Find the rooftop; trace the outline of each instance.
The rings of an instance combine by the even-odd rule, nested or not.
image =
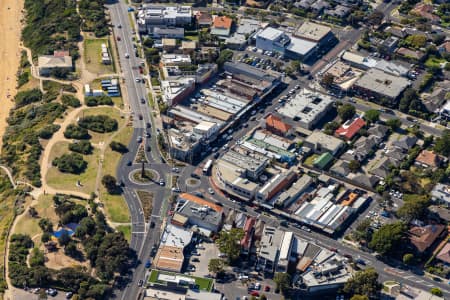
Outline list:
[[[305,124],[311,124],[315,122],[317,117],[330,107],[333,101],[329,96],[311,91],[306,89],[303,89],[297,94],[285,103],[285,105],[278,109],[278,113],[282,115],[286,116],[298,122],[299,121]]]
[[[412,244],[416,247],[419,252],[423,252],[427,250],[436,240],[444,230],[446,227],[440,224],[434,225],[429,225],[422,227],[417,226],[413,227],[409,230],[409,237]]]
[[[364,120],[360,118],[356,118],[352,120],[349,120],[339,127],[335,132],[336,136],[342,137],[348,140],[350,140],[358,133],[361,128],[363,128],[366,124]]]
[[[417,156],[416,161],[416,162],[421,164],[426,165],[430,167],[436,167],[438,166],[440,161],[440,157],[432,151],[427,150],[424,150]]]
[[[437,183],[431,192],[431,196],[435,199],[439,201],[449,202],[450,204],[450,186],[441,183]]]
[[[38,64],[39,68],[68,68],[72,67],[72,57],[70,56],[60,56],[48,55],[38,56]]]
[[[268,27],[258,33],[258,37],[268,40],[274,41],[276,40],[283,35],[285,35],[285,33],[283,31],[276,29],[272,27]]]
[[[230,29],[232,25],[232,19],[226,16],[218,16],[214,18],[213,23],[213,27],[217,28],[221,28]]]
[[[263,167],[268,163],[268,159],[267,158],[263,159],[259,159],[255,158],[230,150],[230,151],[225,152],[221,159],[230,163],[241,169],[252,171],[255,171]]]
[[[309,135],[305,140],[305,142],[310,143],[315,145],[319,145],[323,148],[327,149],[333,152],[341,147],[342,147],[343,143],[340,139],[336,138],[337,137],[330,136],[320,131],[315,130],[311,135]]]
[[[355,84],[358,86],[367,90],[370,90],[378,94],[386,96],[394,99],[398,97],[402,92],[405,89],[410,85],[410,81],[405,78],[392,75],[386,73],[380,70],[376,69],[369,69]]]
[[[317,43],[309,40],[298,38],[292,37],[291,40],[290,44],[288,45],[286,49],[290,51],[298,54],[304,56],[311,52],[317,45]]]
[[[297,30],[294,34],[295,36],[306,39],[311,41],[318,42],[322,39],[330,32],[331,32],[331,28],[327,26],[321,25],[316,23],[308,22],[304,22]]]
[[[279,249],[283,239],[284,231],[279,230],[275,227],[265,226],[261,239],[260,243],[259,256],[264,258],[270,261],[275,262],[278,255]]]
[[[170,271],[176,272],[180,272],[184,261],[183,248],[176,247],[163,245],[164,246],[160,246],[154,260],[154,264],[157,269],[165,270]]]
[[[292,127],[292,126],[285,122],[283,122],[282,118],[273,114],[270,114],[270,115],[266,117],[265,122],[266,122],[266,126],[274,129],[282,133],[287,133]]]

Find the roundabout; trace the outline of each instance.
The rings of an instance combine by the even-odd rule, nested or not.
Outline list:
[[[129,174],[129,180],[134,183],[140,185],[144,185],[154,183],[159,181],[160,177],[159,173],[155,170],[146,168],[145,170],[144,168],[144,175],[140,169],[134,170]]]
[[[199,187],[201,185],[201,181],[197,179],[191,178],[189,178],[185,180],[186,187],[187,186],[193,188]]]

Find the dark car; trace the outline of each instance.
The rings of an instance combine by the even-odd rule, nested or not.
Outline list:
[[[145,104],[145,99],[143,98],[141,98],[141,103],[144,104]]]
[[[142,114],[139,114],[138,116],[139,120],[142,120],[143,118]]]
[[[197,174],[193,173],[192,172],[190,176],[197,179],[200,179],[200,176]]]
[[[214,159],[216,159],[220,156],[220,152],[217,152],[213,155]]]
[[[152,221],[150,224],[150,228],[154,228],[155,227],[155,223]]]
[[[151,123],[147,122],[146,125],[147,128],[150,128],[151,127]]]
[[[128,161],[127,164],[127,166],[131,166],[132,165],[132,161]]]
[[[147,260],[145,266],[145,268],[150,268],[151,264],[150,260]]]

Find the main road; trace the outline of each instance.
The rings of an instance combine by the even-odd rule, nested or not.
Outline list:
[[[139,72],[139,66],[145,61],[135,55],[134,43],[140,39],[134,31],[128,15],[128,6],[124,1],[114,0],[108,2],[106,6],[109,12],[116,42],[120,68],[120,76],[123,88],[122,93],[128,110],[132,118],[133,136],[128,148],[128,152],[123,155],[117,169],[117,179],[124,184],[123,194],[130,211],[132,227],[132,233],[130,247],[136,251],[139,262],[133,270],[128,284],[124,289],[116,291],[116,299],[137,299],[141,290],[136,283],[145,277],[145,263],[150,257],[151,248],[159,242],[164,218],[164,200],[170,196],[170,183],[162,187],[159,183],[159,178],[167,182],[166,175],[171,173],[169,167],[163,160],[157,146],[157,136],[158,132],[154,124],[148,101],[148,90],[142,76]],[[147,163],[146,167],[155,171],[157,181],[146,184],[140,184],[132,180],[131,173],[140,171],[141,165],[136,160],[137,153],[144,151]],[[146,220],[141,202],[136,192],[138,190],[153,192],[152,215]],[[151,136],[146,137],[147,133]]]

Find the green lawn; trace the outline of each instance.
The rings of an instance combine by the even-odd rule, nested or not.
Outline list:
[[[318,154],[314,154],[310,156],[304,161],[304,163],[303,164],[307,166],[313,166],[313,164],[316,158],[320,157],[319,156]]]
[[[197,35],[186,35],[185,38],[187,40],[193,41],[197,41],[199,40],[199,36]]]
[[[101,184],[100,189],[100,198],[103,202],[105,206],[105,209],[108,219],[113,222],[117,222],[121,223],[130,221],[129,209],[122,195],[111,195],[107,193],[105,188]],[[116,173],[117,165],[121,158],[121,154],[117,152],[111,150],[109,146],[105,149],[102,170],[102,175],[112,175],[116,177]],[[121,143],[127,146],[131,139],[134,128],[126,126],[117,134],[113,140]]]
[[[440,68],[440,66],[441,64],[446,62],[446,60],[444,59],[440,59],[434,56],[431,56],[426,60],[425,65],[428,68]]]
[[[47,176],[47,183],[52,187],[57,189],[75,191],[83,192],[89,194],[94,191],[99,160],[99,150],[95,148],[91,155],[84,155],[84,160],[88,162],[88,166],[84,172],[80,174],[63,173],[58,170],[57,167],[52,166],[48,171]],[[50,155],[50,163],[55,158],[69,152],[67,142],[60,142],[55,144]],[[82,183],[82,187],[75,186],[78,180]]]
[[[125,119],[121,117],[120,111],[113,107],[101,107],[96,107],[88,108],[79,113],[78,118],[94,115],[106,115],[117,120],[118,124],[118,129],[125,124]],[[90,138],[91,143],[97,143],[106,141],[111,135],[116,132],[106,133],[97,133],[89,130],[89,134],[91,135],[91,140]]]
[[[116,228],[119,231],[123,232],[124,235],[128,242],[132,241],[131,240],[131,225],[121,225]]]
[[[101,44],[105,44],[109,47],[109,38],[100,38],[98,39],[86,39],[84,42],[84,60],[86,64],[87,69],[91,72],[98,75],[114,73],[114,61],[111,65],[106,65],[102,64],[101,59]],[[110,48],[109,50],[110,55],[112,55]]]

